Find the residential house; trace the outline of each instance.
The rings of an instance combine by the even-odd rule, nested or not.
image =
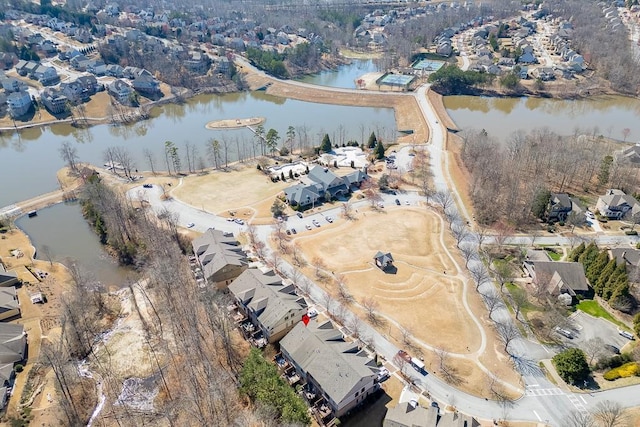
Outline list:
[[[95,76],[91,75],[84,75],[77,78],[77,80],[83,88],[85,92],[85,96],[89,97],[93,95],[104,87],[100,84],[99,84]]]
[[[326,167],[316,166],[309,171],[308,178],[312,183],[306,185],[302,184],[297,184],[284,190],[287,202],[292,206],[306,207],[314,204],[320,199],[326,199],[327,195],[333,198],[347,195],[352,189],[360,186],[364,180],[368,179],[367,174],[359,170],[343,177],[339,177]]]
[[[9,364],[22,361],[24,359],[27,339],[23,325],[7,323],[0,323],[0,365],[5,364]]]
[[[523,53],[519,58],[518,56],[518,63],[531,64],[538,62],[533,52],[528,51]]]
[[[77,80],[70,82],[64,82],[60,84],[60,93],[66,97],[71,103],[77,104],[88,100],[89,96],[85,94],[85,90],[82,84]]]
[[[39,65],[39,63],[32,61],[27,61],[21,60],[16,64],[15,68],[17,72],[20,76],[24,76],[31,75],[34,71]]]
[[[20,307],[15,287],[12,286],[0,288],[0,320],[8,319],[20,315]]]
[[[0,69],[1,69],[7,70],[13,67],[18,62],[18,58],[16,54],[12,52],[9,53],[5,52],[0,52]]]
[[[15,377],[15,371],[12,363],[0,365],[0,410],[4,409],[6,405],[7,399],[10,393],[8,388],[13,384]]]
[[[145,94],[156,94],[161,93],[160,88],[160,84],[158,80],[148,73],[142,73],[137,77],[133,80],[132,84],[134,89],[139,92]]]
[[[480,423],[473,417],[456,412],[449,412],[439,415],[438,409],[432,406],[425,408],[419,406],[417,400],[413,400],[408,402],[403,402],[388,410],[383,421],[383,427],[479,427]]]
[[[16,118],[25,115],[30,109],[32,105],[32,100],[30,94],[26,91],[20,91],[18,92],[13,92],[7,96],[7,101],[9,112],[12,118]]]
[[[115,98],[118,102],[125,105],[129,105],[131,102],[131,98],[134,92],[134,91],[125,81],[120,79],[117,79],[107,85],[107,89],[109,94]]]
[[[555,78],[555,71],[553,68],[549,67],[540,67],[535,69],[533,73],[535,77],[536,77],[543,81],[547,81],[554,80]]]
[[[572,209],[572,201],[568,194],[564,193],[551,193],[548,210],[548,221],[565,221]]]
[[[54,114],[60,114],[67,111],[68,105],[70,101],[68,97],[63,93],[65,92],[56,89],[48,88],[43,91],[40,99],[42,103],[48,111]]]
[[[192,245],[193,251],[203,272],[205,279],[210,283],[220,288],[226,287],[244,271],[248,268],[248,259],[246,254],[241,248],[239,243],[232,235],[224,233],[218,230],[208,229],[204,234],[193,240]]]
[[[31,75],[31,78],[38,80],[42,84],[46,86],[56,84],[60,79],[55,68],[53,67],[40,65],[35,69]]]
[[[374,257],[374,260],[377,267],[384,271],[385,270],[391,267],[393,267],[393,263],[394,261],[392,256],[391,253],[384,253],[380,251],[378,251]]]
[[[306,325],[300,321],[280,342],[280,346],[283,357],[293,366],[298,374],[315,393],[323,398],[333,417],[340,417],[350,412],[363,403],[367,397],[376,391],[380,387],[377,381],[378,369],[374,360],[364,350],[360,350],[355,342],[349,342],[345,340],[343,335],[329,320],[321,322],[316,319],[310,320]]]
[[[27,85],[23,82],[15,78],[7,77],[1,77],[0,82],[4,90],[9,93],[14,92],[18,92],[22,90],[27,90]]]
[[[624,162],[629,163],[636,166],[640,166],[640,143],[630,147],[624,150],[618,155],[618,159]]]
[[[122,66],[115,64],[110,64],[106,66],[106,75],[118,78],[120,78],[124,77],[124,69]]]
[[[640,250],[631,248],[622,247],[618,248],[612,248],[610,251],[612,258],[614,258],[618,264],[625,264],[629,268],[634,268],[640,266]]]
[[[605,195],[599,197],[596,206],[596,210],[600,212],[601,215],[611,219],[619,220],[628,215],[637,215],[640,211],[640,204],[633,196],[627,195],[622,191],[617,189],[608,189]]]
[[[15,286],[19,281],[16,273],[12,271],[7,271],[5,265],[0,261],[0,288],[4,287],[8,287]]]
[[[262,269],[250,268],[241,273],[228,287],[229,291],[235,298],[240,309],[268,342],[273,343],[278,341],[300,322],[307,311],[307,304],[304,298],[297,295],[293,283],[285,284],[280,276],[276,275],[272,270],[264,271]]]
[[[575,298],[577,294],[585,295],[589,293],[590,287],[584,272],[583,264],[576,262],[561,262],[524,260],[524,268],[532,279],[535,286],[544,288],[550,295],[555,296],[562,294],[568,294]]]

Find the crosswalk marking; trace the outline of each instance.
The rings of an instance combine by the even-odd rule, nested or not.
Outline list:
[[[532,389],[528,388],[525,392],[526,395],[531,396],[544,396],[559,395],[563,395],[564,393],[561,389],[557,388],[540,389],[536,388],[537,389]]]
[[[582,402],[575,395],[571,394],[567,394],[567,396],[570,401],[579,412],[584,414],[588,412],[586,408]]]

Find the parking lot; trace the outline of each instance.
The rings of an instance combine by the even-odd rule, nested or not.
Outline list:
[[[570,330],[573,337],[572,339],[567,338],[558,334],[564,344],[574,347],[573,346],[581,348],[585,351],[585,343],[589,340],[595,338],[601,338],[605,345],[611,345],[620,349],[630,341],[619,334],[617,326],[608,321],[601,318],[596,318],[581,311],[578,311],[571,315],[571,326],[564,328]]]

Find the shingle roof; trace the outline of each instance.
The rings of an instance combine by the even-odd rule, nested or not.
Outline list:
[[[545,279],[549,281],[549,290],[552,292],[553,288],[559,287],[563,284],[570,289],[574,291],[587,291],[589,287],[584,271],[583,264],[576,262],[533,261],[533,264],[537,280]]]
[[[206,278],[210,278],[227,265],[243,266],[249,264],[246,255],[233,236],[228,236],[218,230],[208,229],[203,235],[193,240],[192,245],[194,253],[198,258],[203,268],[203,272]]]
[[[328,397],[337,404],[344,400],[354,388],[359,386],[362,380],[377,376],[377,368],[374,361],[363,351],[359,351],[355,343],[344,341],[342,333],[334,327],[330,320],[319,324],[315,318],[306,325],[299,323],[281,340],[280,345],[290,356],[298,367],[312,376]]]
[[[0,313],[13,310],[20,308],[17,298],[16,293],[16,288],[12,286],[10,287],[0,288]]]
[[[0,363],[12,363],[20,361],[24,358],[26,343],[26,337],[23,325],[4,323],[0,323]]]
[[[616,260],[617,263],[623,263],[635,266],[640,266],[640,250],[635,249],[631,248],[612,248],[611,251],[612,255]]]
[[[572,205],[572,203],[570,197],[565,193],[551,193],[551,202],[552,206],[555,206],[563,208],[571,209]]]
[[[409,402],[404,402],[388,410],[383,421],[383,427],[436,427],[438,409],[431,407],[424,408],[419,406],[415,407]]]
[[[303,298],[297,295],[293,284],[284,285],[281,278],[272,271],[265,273],[257,269],[247,269],[234,280],[228,287],[229,291],[247,306],[255,311],[258,321],[270,332],[281,323],[285,322],[284,318],[290,311],[299,312],[306,311],[307,305]]]

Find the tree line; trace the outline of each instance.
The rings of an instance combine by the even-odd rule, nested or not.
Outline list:
[[[631,294],[628,274],[624,262],[618,263],[615,258],[610,259],[607,249],[599,249],[596,244],[592,242],[588,245],[582,243],[571,252],[568,257],[568,261],[579,262],[584,266],[585,274],[595,293],[597,295],[608,301],[611,306],[616,309],[628,313],[633,312],[637,305],[635,298]]]
[[[583,134],[577,128],[572,135],[563,137],[544,127],[526,133],[522,131],[515,132],[502,143],[489,136],[485,130],[465,130],[462,135],[461,158],[470,175],[469,191],[479,221],[487,225],[502,219],[517,226],[523,226],[531,222],[538,211],[536,203],[541,194],[551,191],[561,193],[572,192],[581,194],[601,191],[605,188],[618,188],[630,194],[639,185],[636,169],[612,156],[612,147],[599,135],[597,127],[589,134]]]
[[[273,408],[278,403],[271,399],[256,406],[248,405],[240,396],[242,366],[246,351],[239,344],[226,308],[230,302],[226,295],[209,288],[203,289],[197,287],[185,255],[190,246],[177,229],[178,215],[165,211],[157,216],[149,210],[136,208],[127,197],[96,179],[86,184],[82,197],[83,203],[89,204],[104,223],[109,241],[135,245],[135,251],[128,252],[131,262],[141,274],[142,280],[128,283],[129,295],[138,311],[142,302],[147,308],[146,314],[140,314],[144,331],[145,349],[154,368],[160,392],[153,411],[139,412],[128,407],[127,403],[105,406],[102,416],[114,420],[120,425],[136,425],[163,422],[173,425],[278,425],[281,419],[303,422],[306,412],[301,412],[299,406],[285,413]],[[85,425],[95,402],[92,382],[80,374],[75,364],[87,357],[91,371],[100,376],[103,392],[110,402],[115,402],[122,391],[125,378],[120,377],[110,362],[117,354],[101,357],[96,354],[97,338],[115,319],[119,310],[91,280],[77,269],[74,288],[63,304],[63,335],[60,341],[43,346],[43,363],[55,370],[57,387],[61,391],[63,413],[68,425]]]

